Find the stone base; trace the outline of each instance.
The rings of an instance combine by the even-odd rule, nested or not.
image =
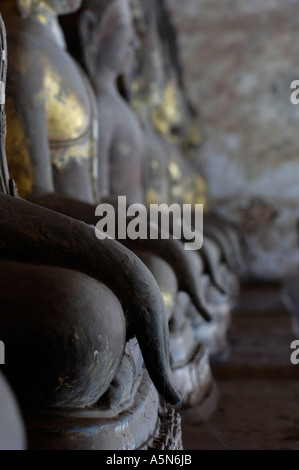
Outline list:
[[[115,410],[109,409],[103,410],[96,406],[89,409],[67,409],[24,412],[28,435],[29,449],[38,450],[120,450],[155,449],[164,450],[168,449],[177,450],[182,449],[181,423],[180,417],[176,411],[161,404],[158,394],[151,381],[145,369],[140,376],[133,395],[127,397],[127,402],[119,409]]]
[[[182,416],[183,422],[187,422],[190,424],[201,421],[203,417],[207,417],[213,414],[216,409],[218,401],[218,395],[216,386],[210,369],[208,349],[200,344],[196,350],[193,356],[187,364],[183,366],[178,366],[172,369],[175,382],[177,387],[183,393],[184,397],[182,404],[178,408]]]
[[[225,295],[220,293],[217,289],[210,285],[208,285],[209,281],[207,277],[202,279],[202,281],[207,283],[205,290],[207,293],[207,302],[211,309],[212,313],[212,321],[209,323],[206,322],[197,314],[192,305],[187,313],[192,322],[192,327],[197,340],[208,348],[211,362],[224,361],[228,359],[230,353],[230,349],[227,337],[228,330],[230,325],[231,317],[231,302]]]
[[[180,410],[182,425],[195,425],[202,422],[209,420],[212,415],[216,412],[218,406],[219,400],[219,389],[217,384],[213,380],[212,386],[207,393],[203,398],[201,403],[197,406],[191,407],[182,407]]]
[[[201,405],[211,390],[213,385],[213,380],[209,362],[209,357],[207,348],[199,344],[193,356],[186,365],[178,365],[172,368],[173,375],[176,386],[181,391],[184,396],[182,407],[192,407]]]
[[[190,307],[190,301],[185,293],[180,292],[178,296],[178,302],[176,311],[170,325],[170,342],[171,366],[174,382],[184,397],[179,409],[190,409],[191,415],[193,409],[202,406],[209,395],[213,387],[213,379],[210,367],[209,356],[209,349],[199,341],[195,333],[191,320],[186,313]],[[198,312],[193,313],[200,322],[207,323],[199,316]]]
[[[182,437],[181,421],[181,417],[180,413],[173,408],[166,406],[160,408],[159,415],[160,425],[155,436],[144,446],[137,450],[183,450]]]

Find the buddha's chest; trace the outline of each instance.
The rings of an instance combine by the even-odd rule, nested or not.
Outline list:
[[[118,103],[115,103],[116,108],[113,138],[111,145],[111,155],[110,155],[112,167],[117,166],[120,168],[129,169],[130,166],[140,166],[144,157],[145,147],[144,134],[137,116],[135,114],[127,105],[120,100]]]
[[[45,104],[45,111],[50,150],[56,190],[63,192],[70,196],[75,197],[74,188],[82,199],[92,202],[97,199],[97,160],[96,156],[97,142],[97,110],[93,103],[95,102],[90,85],[78,66],[74,63],[70,57],[63,53],[56,58],[55,63],[45,61],[44,68],[43,90],[42,91]]]
[[[92,122],[93,115],[91,91],[83,74],[78,67],[64,51],[60,52],[53,62],[47,57],[43,57],[43,84],[41,92],[45,107],[48,135],[51,143],[60,143],[73,142],[84,137],[89,132]]]

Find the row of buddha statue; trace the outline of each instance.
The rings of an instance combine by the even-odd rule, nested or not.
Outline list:
[[[193,158],[201,146],[196,117],[187,97],[180,72],[177,50],[170,36],[172,26],[163,2],[139,0],[0,0],[1,39],[0,250],[0,339],[5,344],[6,360],[3,372],[12,389],[21,410],[25,428],[19,423],[17,445],[34,449],[182,449],[181,419],[196,423],[207,409],[212,410],[217,402],[217,391],[209,364],[228,357],[227,333],[232,309],[237,296],[242,260],[237,230],[209,208],[208,191]],[[100,240],[95,237],[96,207],[103,202],[115,205],[119,195],[126,196],[128,204],[204,204],[204,243],[200,250],[189,252],[173,234],[166,240],[161,236],[156,240]]]

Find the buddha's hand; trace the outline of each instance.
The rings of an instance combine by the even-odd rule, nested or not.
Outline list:
[[[68,268],[82,272],[105,284],[115,295],[119,299],[127,321],[127,330],[131,336],[136,335],[140,346],[146,367],[159,393],[171,404],[176,404],[181,400],[172,383],[169,360],[169,348],[168,341],[169,335],[164,302],[158,286],[153,276],[138,257],[134,255],[131,251],[116,241],[110,239],[98,240],[95,235],[94,228],[86,224],[57,213],[29,203],[22,199],[0,194],[0,230],[1,236],[0,253],[23,260],[27,260],[33,257],[37,262]]]

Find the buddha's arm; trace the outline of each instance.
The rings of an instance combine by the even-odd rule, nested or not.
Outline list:
[[[45,118],[43,110],[40,105],[31,107],[36,111],[36,116],[32,108],[28,114],[23,111],[23,102],[17,111],[23,116],[17,116],[18,121],[11,123],[8,119],[8,144],[7,149],[9,169],[12,178],[16,181],[20,196],[34,203],[92,225],[96,225],[95,210],[95,205],[86,203],[76,199],[71,198],[55,192],[46,130],[46,126],[40,124],[45,122]],[[20,131],[20,139],[15,139],[15,129]],[[39,135],[33,135],[38,132]]]
[[[11,55],[7,84],[7,102],[6,106],[7,120],[7,154],[8,164],[11,176],[18,184],[20,194],[25,197],[33,196],[54,192],[53,179],[46,122],[45,109],[45,102],[43,90],[43,68],[39,59],[28,54],[26,45],[22,46],[19,38],[13,37],[9,43]]]
[[[144,240],[139,239],[135,240],[131,240],[128,238],[124,240],[120,240],[121,244],[133,251],[139,249],[159,256],[170,264],[176,275],[180,288],[188,293],[194,305],[201,314],[207,319],[211,316],[208,308],[204,301],[202,293],[198,289],[198,274],[190,263],[181,242],[170,237],[167,241],[163,239],[153,240],[148,239]],[[49,193],[30,200],[39,205],[84,222],[90,225],[96,225],[100,218],[95,216],[95,206],[91,204],[86,203],[54,193]],[[115,204],[115,220],[116,234],[118,230],[118,212]],[[130,217],[126,217],[126,226],[133,219]]]
[[[111,182],[110,161],[111,147],[113,139],[115,123],[111,110],[102,98],[100,94],[97,94],[97,101],[99,122],[98,127],[98,169],[99,189],[102,198],[109,198],[111,191]]]
[[[91,225],[96,225],[99,219],[95,215],[96,205],[72,198],[56,192],[54,190],[37,194],[32,194],[27,198],[32,202],[56,211]],[[98,133],[99,134],[98,145],[98,171],[99,189],[102,202],[106,202],[116,206],[118,198],[110,197],[110,173],[109,162],[110,148],[112,140],[113,125],[108,114],[102,113],[100,121]]]
[[[73,218],[84,222],[89,225],[96,225],[98,218],[96,218],[95,213],[96,206],[92,204],[69,197],[55,192],[45,193],[37,196],[33,195],[27,198],[27,199],[36,204]]]
[[[162,298],[155,280],[139,259],[131,252],[113,240],[97,240],[93,233],[93,229],[85,224],[56,213],[28,203],[22,199],[0,194],[0,226],[1,240],[0,255],[12,256],[25,261],[33,257],[41,263],[71,268],[85,273],[103,283],[112,290],[119,299],[124,309],[130,332],[137,336],[148,371],[161,395],[172,404],[178,403],[179,399],[176,391],[172,386],[169,368],[168,333],[165,310]]]
[[[20,196],[37,204],[56,211],[82,221],[88,224],[96,224],[95,211],[95,206],[63,195],[55,192],[47,127],[45,95],[43,80],[44,71],[41,60],[34,56],[34,52],[29,52],[26,43],[23,48],[16,37],[11,37],[9,42],[11,53],[11,58],[7,83],[7,101],[6,105],[7,123],[7,158],[11,178],[16,181]]]

